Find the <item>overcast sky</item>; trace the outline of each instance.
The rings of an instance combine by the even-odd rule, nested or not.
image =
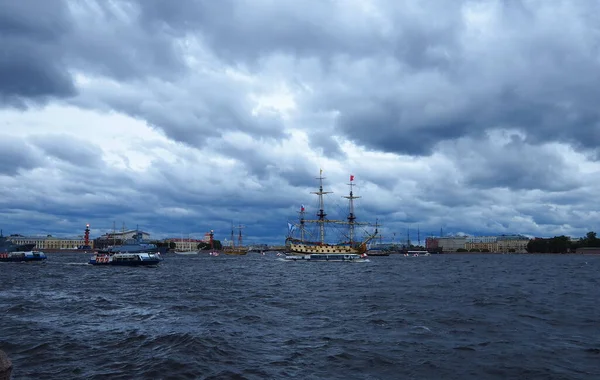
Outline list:
[[[316,212],[316,177],[323,168],[330,218],[344,218],[343,201],[350,175],[355,175],[358,220],[383,223],[384,240],[399,239],[410,228],[415,241],[417,227],[425,235],[464,233],[476,235],[520,233],[534,236],[583,235],[589,230],[600,231],[598,196],[600,187],[600,2],[585,0],[404,0],[205,0],[116,0],[110,1],[0,0],[0,227],[7,233],[78,236],[90,222],[93,238],[116,227],[139,228],[158,238],[170,236],[199,237],[214,228],[217,240],[229,236],[231,223],[244,225],[246,239],[280,244],[303,203],[310,217]]]

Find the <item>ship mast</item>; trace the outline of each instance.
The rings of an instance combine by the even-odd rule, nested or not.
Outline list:
[[[238,243],[237,247],[242,247],[242,229],[246,226],[244,226],[240,224],[238,226],[234,226],[232,222],[231,233],[231,247],[234,248],[236,247],[235,240],[236,240],[234,231],[235,229],[239,229],[239,231],[237,239]]]
[[[242,247],[243,246],[242,241],[242,229],[246,226],[244,226],[240,224],[237,228],[239,229],[238,240],[238,247]]]
[[[319,198],[319,211],[317,214],[318,218],[317,222],[319,225],[320,242],[323,244],[325,243],[325,223],[326,221],[325,216],[327,215],[324,211],[324,200],[323,195],[332,192],[327,192],[323,191],[323,181],[324,177],[322,175],[322,169],[320,169],[320,175],[316,178],[319,179],[319,192],[312,192],[313,194],[317,194]]]
[[[304,242],[305,234],[305,209],[304,205],[301,205],[301,208],[299,214],[300,235],[300,239],[303,243]]]
[[[378,228],[382,226],[382,225],[378,223],[378,219],[376,219],[375,226],[374,224],[376,231],[375,229],[376,234],[378,232]],[[380,233],[379,235],[379,244],[382,245],[383,245],[383,237]]]
[[[349,239],[351,246],[354,240],[354,229],[356,222],[356,217],[354,213],[354,199],[361,198],[358,196],[353,196],[353,190],[354,182],[353,184],[354,175],[350,175],[350,184],[349,182],[350,189],[349,196],[342,196],[349,200],[349,214],[347,218],[349,226]]]

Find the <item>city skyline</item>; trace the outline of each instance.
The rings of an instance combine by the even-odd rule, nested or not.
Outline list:
[[[5,54],[0,60],[0,223],[3,233],[71,235],[90,222],[93,230],[111,231],[113,221],[140,228],[159,238],[215,230],[225,238],[233,223],[244,225],[245,239],[282,243],[302,204],[314,215],[319,171],[323,169],[330,218],[344,218],[342,196],[347,195],[350,176],[354,176],[357,220],[381,224],[387,242],[418,225],[423,235],[441,230],[472,235],[515,234],[545,237],[563,235],[579,237],[598,229],[599,210],[593,198],[600,186],[600,112],[594,101],[600,94],[600,36],[596,33],[600,3],[565,1],[432,1],[350,0],[346,2],[182,1],[23,1],[0,2],[0,26]]]
[[[437,231],[443,234],[429,233],[416,229],[414,230],[408,230],[403,233],[397,233],[393,232],[386,235],[380,234],[373,240],[374,245],[380,242],[387,244],[393,243],[404,244],[409,241],[411,245],[425,246],[427,239],[452,238],[465,238],[468,240],[476,241],[480,238],[522,237],[531,240],[539,238],[551,238],[557,236],[533,236],[516,233],[508,234],[494,234],[494,233],[483,235],[459,233],[443,233],[443,231]],[[147,236],[143,239],[160,241],[169,240],[196,240],[200,241],[205,240],[210,231],[184,233],[177,235],[169,235],[165,233],[159,233],[158,236],[153,236],[146,231],[140,228],[130,228],[122,224],[122,228],[109,229],[100,229],[92,230],[90,225],[90,240],[113,235],[130,234],[137,231]],[[79,234],[75,233],[39,233],[25,234],[16,232],[6,235],[2,229],[3,236],[17,235],[25,237],[38,238],[44,238],[49,237],[62,239],[67,238],[80,239],[84,239],[84,233]],[[253,244],[265,242],[276,245],[280,243],[279,239],[267,242],[255,236],[243,236],[244,243]],[[215,240],[223,241],[227,241],[231,240],[231,229],[222,233],[216,233],[212,230]],[[586,236],[567,236],[572,241],[576,241]],[[234,241],[238,240],[237,231],[234,234]]]

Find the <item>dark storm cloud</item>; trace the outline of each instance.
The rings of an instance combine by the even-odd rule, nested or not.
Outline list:
[[[38,167],[43,166],[43,157],[22,139],[5,136],[0,139],[0,175],[4,175],[13,176],[18,174],[22,170],[30,170]]]
[[[64,50],[60,44],[61,39],[65,37],[70,30],[70,22],[64,2],[58,1],[46,1],[42,2],[29,0],[18,1],[2,0],[0,4],[0,44],[2,51],[0,58],[0,106],[4,105],[20,107],[24,107],[31,101],[40,102],[55,97],[68,97],[74,95],[76,91],[69,73],[67,64],[64,59]]]
[[[58,0],[51,0],[40,2],[36,0],[21,0],[17,1],[9,0],[0,0],[0,31],[3,36],[21,36],[30,38],[39,41],[49,41],[56,40],[68,30],[70,22],[64,1]]]
[[[184,37],[193,36],[233,67],[251,65],[255,74],[272,58],[283,54],[299,60],[316,58],[322,71],[319,78],[306,71],[294,72],[294,80],[313,85],[311,94],[301,104],[313,106],[305,111],[336,111],[336,133],[371,149],[419,155],[430,155],[436,143],[501,127],[522,129],[532,143],[560,140],[585,149],[594,149],[600,142],[600,112],[594,101],[599,95],[600,69],[596,56],[598,39],[594,32],[600,6],[592,2],[469,2],[422,1],[418,6],[380,0],[361,6],[329,1],[296,2],[178,1],[176,7],[166,1],[120,1],[112,3],[93,1],[70,3],[51,1],[35,7],[43,12],[28,12],[34,2],[2,2],[0,25],[10,53],[3,61],[2,98],[11,105],[36,96],[69,96],[75,92],[67,68],[103,74],[121,80],[158,78],[162,81],[178,81],[191,73],[183,57]],[[196,104],[177,105],[162,98],[125,101],[114,99],[108,103],[117,109],[145,119],[178,141],[203,144],[203,136],[219,136],[222,130],[240,130],[255,134],[274,134],[280,123],[270,118],[250,117],[251,107],[241,101],[234,86],[215,88],[213,82],[184,95],[197,100]],[[333,158],[341,152],[336,142],[313,130],[311,140]],[[290,79],[290,67],[281,67],[278,74]]]
[[[362,61],[339,57],[340,62],[317,79],[305,78],[316,90],[308,95],[305,104],[320,111],[335,110],[339,112],[336,125],[340,134],[371,149],[418,155],[430,155],[438,142],[466,136],[477,136],[489,130],[508,127],[525,131],[528,141],[536,144],[552,141],[567,142],[578,148],[595,149],[599,142],[600,114],[594,100],[600,96],[600,88],[594,84],[600,80],[600,64],[597,58],[598,37],[593,30],[599,20],[597,3],[561,3],[563,7],[555,10],[550,3],[532,2],[526,7],[519,2],[499,4],[499,10],[491,10],[496,16],[481,26],[470,26],[473,22],[459,16],[449,20],[448,34],[421,45],[422,53],[417,63],[410,61],[415,54],[382,54],[364,57]],[[396,33],[389,38],[390,43],[410,45],[419,40],[418,33]],[[490,6],[494,3],[464,2],[463,8]],[[415,21],[416,28],[426,34],[427,23]],[[436,58],[438,63],[426,61],[429,53]],[[566,25],[558,20],[564,18],[569,21]]]
[[[0,104],[16,107],[26,107],[29,103],[74,96],[76,92],[71,73],[72,69],[84,71],[88,74],[101,74],[120,80],[131,80],[157,75],[164,80],[171,80],[182,75],[186,68],[177,43],[167,31],[145,30],[137,23],[134,10],[124,7],[125,3],[97,1],[66,2],[61,0],[37,1],[29,0],[19,1],[1,0],[0,5],[0,41],[4,54],[0,55]]]
[[[357,100],[357,105],[343,111],[337,121],[338,128],[343,134],[356,143],[372,149],[411,155],[430,155],[435,145],[439,140],[454,139],[466,134],[472,126],[468,118],[442,119],[437,117],[433,120],[426,120],[411,106],[403,107],[398,104],[389,103],[385,104],[365,104],[362,100]]]

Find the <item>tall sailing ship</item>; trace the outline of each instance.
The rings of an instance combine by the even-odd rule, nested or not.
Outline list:
[[[319,200],[319,210],[316,215],[319,219],[305,219],[305,207],[301,206],[299,224],[288,223],[289,232],[286,241],[287,254],[285,260],[340,261],[363,261],[366,257],[367,245],[378,234],[377,227],[372,234],[368,233],[365,239],[357,240],[355,230],[358,225],[368,225],[368,223],[357,222],[354,210],[354,200],[361,197],[354,195],[353,189],[354,185],[354,176],[350,174],[349,195],[342,197],[348,199],[349,205],[349,212],[346,220],[335,220],[326,218],[324,195],[331,193],[323,190],[323,182],[324,178],[320,169],[319,179],[319,190],[311,193],[317,195]],[[325,233],[326,225],[344,225],[348,227],[345,241],[333,244],[325,242]],[[317,224],[319,239],[315,241],[309,241],[305,238],[307,234],[305,228],[307,223]],[[298,229],[301,237],[296,238],[291,235]]]
[[[223,253],[230,255],[246,255],[250,248],[243,246],[242,235],[242,229],[245,227],[241,225],[234,227],[232,224],[231,236],[231,240],[230,245],[223,246]],[[235,238],[234,229],[238,229],[239,230],[237,239],[238,243],[236,246],[235,242]]]

